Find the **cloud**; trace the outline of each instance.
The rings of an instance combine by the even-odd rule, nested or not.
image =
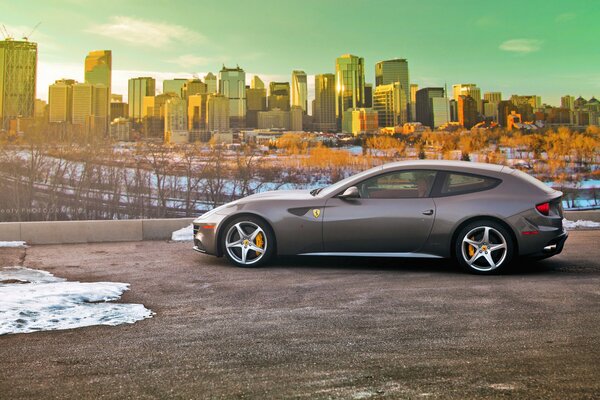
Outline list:
[[[540,40],[532,39],[512,39],[504,42],[500,44],[499,48],[504,51],[513,52],[517,53],[524,54],[535,52],[541,49],[542,42]]]
[[[108,23],[94,25],[85,30],[87,32],[138,45],[144,45],[157,48],[164,48],[176,42],[196,43],[205,41],[204,36],[199,33],[179,25],[145,20],[124,16],[111,16]]]
[[[168,60],[168,62],[179,65],[180,66],[186,68],[197,66],[203,66],[215,61],[213,58],[204,57],[198,56],[191,54],[185,54],[171,60]]]
[[[572,12],[565,12],[567,13],[563,13],[556,16],[555,21],[560,23],[561,22],[565,22],[573,20],[576,18],[577,14],[576,14]]]

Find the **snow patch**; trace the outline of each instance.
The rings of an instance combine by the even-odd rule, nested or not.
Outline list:
[[[171,240],[174,241],[193,241],[193,226],[191,223],[189,226],[173,232],[172,235]]]
[[[22,241],[0,241],[0,248],[4,247],[5,249],[6,247],[13,248],[26,248],[26,242]]]
[[[563,219],[563,227],[566,229],[570,230],[580,228],[600,228],[600,223],[592,221],[584,220],[571,221],[566,219]]]
[[[107,325],[112,326],[134,322],[147,318],[151,318],[154,313],[140,304],[108,303],[119,299],[124,291],[129,290],[129,284],[113,282],[96,282],[92,283],[70,282],[55,276],[48,272],[22,267],[6,267],[0,270],[0,335],[15,333],[27,333],[41,331],[69,329],[95,325]]]

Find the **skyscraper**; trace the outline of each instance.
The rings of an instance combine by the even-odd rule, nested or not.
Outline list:
[[[207,85],[207,93],[210,94],[217,93],[218,90],[217,85],[217,77],[212,73],[210,72],[205,75],[204,80]]]
[[[305,72],[303,71],[294,70],[292,73],[291,88],[291,106],[300,106],[305,114],[308,110],[307,105],[308,92],[307,91],[307,77]]]
[[[250,88],[253,89],[265,89],[265,85],[258,75],[254,75],[251,81]]]
[[[140,77],[129,79],[128,86],[129,118],[136,122],[140,122],[143,114],[142,111],[144,96],[155,96],[155,79],[150,77]]]
[[[108,127],[108,115],[109,105],[104,101],[108,95],[108,88],[102,84],[78,83],[72,85],[72,118],[71,120],[73,125],[78,125],[81,133],[98,135],[102,135],[106,134]]]
[[[185,82],[182,91],[181,98],[187,100],[189,96],[193,95],[202,94],[207,94],[207,84],[201,81],[200,79],[194,78],[195,79],[190,79]]]
[[[424,88],[417,91],[415,96],[416,100],[416,121],[420,122],[420,123],[433,129],[436,127],[434,119],[434,109],[433,98],[445,98],[445,90],[441,87],[430,87],[428,88]]]
[[[267,108],[267,99],[266,90],[262,81],[256,74],[252,79],[250,87],[246,89],[247,108],[246,121],[246,127],[251,128],[258,128],[258,112],[265,111]]]
[[[206,119],[209,132],[222,132],[230,130],[230,119],[229,112],[231,108],[230,103],[228,98],[221,94],[209,94],[207,102],[207,119]]]
[[[290,111],[290,84],[287,82],[270,82],[269,87],[268,105],[268,109],[271,110],[278,109],[284,111]]]
[[[502,102],[502,96],[501,92],[488,92],[484,93],[484,100],[488,101],[490,103],[496,103],[496,104],[500,103],[501,100]]]
[[[188,121],[187,120],[187,106],[186,101],[178,97],[173,97],[166,101],[164,108],[165,119],[164,132],[164,142],[170,144],[176,144],[187,143],[189,140],[189,134],[187,128]]]
[[[163,82],[163,88],[162,93],[164,94],[169,93],[173,93],[177,94],[181,98],[183,98],[183,90],[184,86],[188,80],[184,78],[176,78],[174,79],[165,79]]]
[[[419,89],[419,86],[416,84],[410,84],[410,90],[409,111],[409,121],[413,122],[416,121],[416,93]]]
[[[458,117],[460,125],[461,125],[467,129],[471,129],[478,121],[477,117],[477,113],[476,100],[469,95],[460,95],[458,99]]]
[[[408,121],[407,114],[407,100],[405,96],[405,93],[399,81],[384,85],[379,85],[375,88],[375,92],[373,98],[373,109],[378,112],[378,127],[390,127],[401,126]]]
[[[336,118],[336,99],[335,74],[321,74],[319,75],[315,75],[315,96],[313,113],[315,129],[326,132],[330,132],[335,131],[337,127]]]
[[[244,127],[245,123],[246,112],[245,71],[239,67],[233,68],[227,68],[223,65],[222,69],[219,73],[219,93],[223,95],[229,99],[229,108],[230,128],[238,129]]]
[[[0,43],[0,129],[8,129],[9,120],[19,117],[31,118],[34,114],[34,107],[36,90],[37,64],[37,43],[26,41],[16,41],[8,38]]]
[[[85,69],[84,71],[85,83],[89,83],[94,85],[98,85],[100,84],[107,88],[106,108],[110,109],[110,99],[112,84],[112,54],[111,50],[98,50],[89,52],[85,59]],[[99,102],[102,99],[98,99]]]
[[[400,83],[405,94],[405,97],[409,103],[410,95],[409,76],[408,63],[406,59],[393,59],[389,60],[381,61],[375,64],[375,86],[386,85],[396,82]]]
[[[471,96],[475,101],[477,113],[482,113],[481,92],[479,87],[475,84],[469,83],[464,84],[457,84],[453,85],[453,99],[458,102],[461,95],[466,96]]]
[[[192,95],[188,97],[188,110],[187,114],[188,118],[188,129],[190,133],[190,141],[194,141],[198,140],[207,141],[210,139],[203,133],[207,132],[207,127],[206,123],[207,115],[207,108],[208,94],[199,94],[197,95]]]
[[[373,88],[373,84],[367,83],[365,83],[365,94],[364,107],[367,108],[372,108],[373,106],[373,94],[374,96]]]
[[[72,118],[72,88],[76,81],[64,79],[55,81],[55,83],[49,86],[49,92],[48,96],[49,106],[49,122],[54,123],[62,123],[71,122]]]
[[[573,111],[574,109],[574,103],[575,99],[574,96],[568,95],[561,97],[561,108],[567,109]]]
[[[365,99],[364,88],[365,84],[364,73],[364,59],[350,54],[346,54],[336,59],[336,115],[338,128],[342,128],[343,120],[346,110],[364,107]]]

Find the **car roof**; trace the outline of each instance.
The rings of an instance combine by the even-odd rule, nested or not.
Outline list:
[[[436,160],[408,160],[406,161],[392,162],[383,165],[382,171],[393,170],[397,168],[414,167],[422,169],[425,168],[429,168],[439,170],[462,170],[466,172],[471,172],[476,171],[501,173],[499,172],[511,173],[512,169],[508,167],[501,165],[485,163],[480,163],[464,161]]]

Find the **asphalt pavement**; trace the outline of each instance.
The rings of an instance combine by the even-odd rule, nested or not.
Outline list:
[[[285,258],[259,269],[232,268],[225,260],[192,252],[190,244],[155,241],[103,244],[34,246],[27,249],[0,249],[0,266],[20,265],[46,270],[60,277],[85,282],[112,281],[132,284],[121,300],[127,303],[141,303],[157,313],[154,317],[130,325],[89,327],[71,330],[0,336],[0,399],[237,398],[444,399],[487,398],[593,399],[600,395],[600,231],[572,231],[563,253],[549,260],[525,263],[505,276],[478,276],[466,274],[445,260],[354,259],[342,258]]]

